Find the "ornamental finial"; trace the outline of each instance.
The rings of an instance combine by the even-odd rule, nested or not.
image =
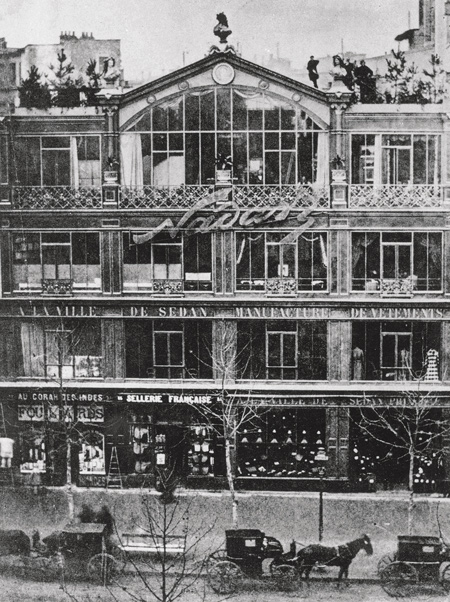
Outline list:
[[[225,14],[222,12],[216,15],[216,17],[218,22],[213,30],[214,34],[219,37],[221,44],[227,44],[227,38],[232,32],[229,27],[227,18]]]

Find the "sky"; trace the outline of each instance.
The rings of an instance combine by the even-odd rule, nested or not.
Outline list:
[[[265,62],[271,53],[291,60],[294,68],[303,68],[311,54],[317,57],[340,52],[342,39],[344,49],[373,56],[383,54],[395,47],[394,37],[408,28],[408,11],[412,28],[417,26],[418,0],[0,0],[0,37],[6,37],[8,47],[22,47],[28,44],[58,44],[60,31],[74,31],[79,37],[83,31],[92,32],[96,39],[120,39],[125,79],[131,80],[158,76],[183,65],[183,54],[186,65],[206,56],[211,45],[219,43],[212,32],[218,12],[225,12],[232,32],[228,42],[236,46],[239,41],[243,57],[249,61]]]

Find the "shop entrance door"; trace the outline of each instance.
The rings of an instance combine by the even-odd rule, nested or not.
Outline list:
[[[180,424],[155,424],[155,463],[156,473],[160,470],[167,470],[175,476],[184,476],[186,469],[186,434],[185,430]]]

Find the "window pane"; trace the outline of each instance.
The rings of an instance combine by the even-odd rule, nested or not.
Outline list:
[[[246,101],[241,94],[234,90],[233,95],[233,126],[234,130],[247,130],[247,110]]]
[[[295,367],[296,363],[296,334],[289,334],[285,333],[283,336],[283,365],[286,367]]]
[[[178,131],[183,129],[183,96],[178,97],[170,102],[168,109],[168,114],[169,130],[173,131],[176,130]]]
[[[214,100],[214,91],[210,91],[200,96],[200,107],[201,131],[209,130],[213,131],[215,128],[215,122],[214,117],[215,113]]]
[[[233,136],[233,176],[238,184],[247,184],[247,175],[248,171],[247,166],[247,135],[244,133],[238,134],[234,133]]]
[[[215,145],[214,134],[201,134],[201,183],[205,184],[213,182],[215,179]]]
[[[231,90],[226,88],[217,88],[217,130],[229,130],[231,126],[231,105],[230,96]]]
[[[42,152],[43,185],[53,186],[70,185],[71,183],[70,170],[70,152],[63,150],[47,150]]]
[[[21,185],[28,186],[37,186],[41,185],[41,170],[40,147],[40,142],[39,138],[27,137],[29,138],[17,138],[14,144],[16,153],[16,162],[21,168],[17,170],[17,176]]]
[[[265,183],[270,185],[271,184],[279,184],[280,179],[279,176],[279,152],[265,152]]]
[[[199,171],[200,165],[200,151],[199,134],[195,133],[195,134],[186,133],[185,138],[185,146],[186,144],[185,152],[186,184],[200,184],[200,175]]]
[[[168,347],[168,333],[154,332],[155,356],[155,366],[167,366],[169,362]]]
[[[198,131],[200,128],[199,114],[200,101],[200,97],[196,96],[186,95],[185,100],[186,110],[185,108],[186,116],[186,130],[194,131]]]
[[[426,136],[424,135],[420,136],[416,135],[414,137],[413,166],[414,184],[423,184],[427,183],[427,167]]]
[[[295,184],[295,152],[285,152],[287,151],[281,153],[281,184]]]
[[[281,334],[277,333],[268,333],[268,365],[277,367],[281,366]]]
[[[70,136],[46,137],[45,135],[42,139],[42,148],[57,149],[70,148]]]

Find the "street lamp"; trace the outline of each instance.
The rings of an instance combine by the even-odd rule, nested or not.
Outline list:
[[[319,542],[321,542],[323,538],[323,499],[324,483],[323,479],[325,474],[325,465],[328,460],[324,447],[319,447],[316,456],[314,458],[318,465],[317,467],[320,481],[319,500]]]

